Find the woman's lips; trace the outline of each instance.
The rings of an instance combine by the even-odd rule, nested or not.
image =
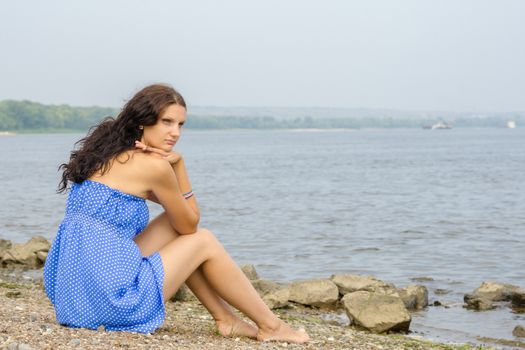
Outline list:
[[[172,146],[175,145],[176,141],[172,140],[165,140],[166,143]]]

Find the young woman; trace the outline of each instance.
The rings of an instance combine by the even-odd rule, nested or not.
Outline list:
[[[66,326],[96,329],[102,325],[108,330],[152,332],[163,323],[165,314],[164,302],[172,297],[181,285],[185,282],[214,318],[220,334],[245,336],[262,340],[278,340],[301,343],[309,341],[309,336],[302,330],[296,331],[280,319],[266,306],[248,280],[211,232],[198,226],[200,214],[188,177],[182,155],[171,150],[179,139],[186,117],[186,105],[181,95],[171,87],[164,85],[151,85],[138,92],[124,107],[116,119],[107,118],[78,143],[80,147],[72,152],[69,162],[61,165],[63,172],[59,190],[63,191],[71,184],[65,215],[48,255],[44,270],[45,291],[54,306],[58,322]],[[162,204],[164,212],[149,223],[146,199]],[[255,326],[238,318],[231,310],[230,305],[239,310],[255,322]]]

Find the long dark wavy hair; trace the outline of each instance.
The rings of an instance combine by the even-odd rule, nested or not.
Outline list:
[[[97,125],[90,128],[87,136],[75,143],[76,149],[71,152],[69,162],[60,165],[58,170],[63,170],[62,177],[58,187],[59,194],[67,189],[69,182],[80,183],[92,176],[95,172],[100,170],[103,175],[108,171],[115,157],[125,151],[135,148],[135,141],[141,139],[143,131],[139,126],[146,126],[156,124],[158,117],[167,106],[175,104],[187,108],[183,97],[171,86],[163,84],[155,84],[146,87],[139,91],[126,103],[116,118],[107,117]]]

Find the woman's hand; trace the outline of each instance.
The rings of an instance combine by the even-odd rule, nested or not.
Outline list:
[[[164,151],[160,149],[149,146],[146,145],[139,141],[135,141],[135,147],[145,152],[149,152],[154,153],[159,155],[164,159],[168,161],[172,166],[176,165],[182,158],[182,155],[179,153],[174,151],[168,152]]]

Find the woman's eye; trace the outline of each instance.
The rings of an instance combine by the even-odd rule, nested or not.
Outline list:
[[[170,125],[172,121],[168,119],[164,119],[162,120],[164,124]]]

